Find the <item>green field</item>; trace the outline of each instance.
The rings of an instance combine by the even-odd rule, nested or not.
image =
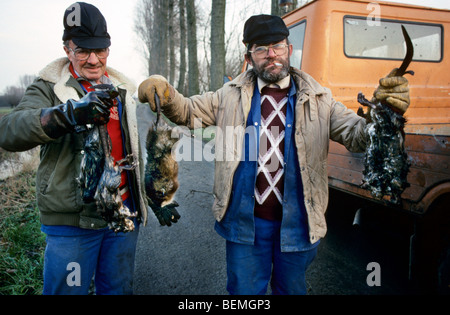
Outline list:
[[[0,107],[0,117],[6,114],[7,114],[12,111],[12,108],[8,107]]]

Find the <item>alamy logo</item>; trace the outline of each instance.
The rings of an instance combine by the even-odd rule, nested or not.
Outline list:
[[[66,11],[74,10],[72,12],[68,14],[66,18],[66,22],[69,27],[77,26],[81,26],[81,10],[80,5],[79,3],[75,3],[69,7]]]
[[[66,282],[69,287],[72,287],[77,286],[77,287],[81,286],[81,269],[80,264],[75,262],[70,262],[67,266],[66,270],[71,271],[66,278]]]
[[[380,5],[377,3],[369,3],[366,8],[368,11],[372,11],[370,12],[366,19],[368,27],[369,26],[380,26],[381,24],[380,20],[381,10]]]
[[[259,157],[265,157],[265,167],[268,172],[273,172],[279,169],[279,161],[282,160],[282,156],[277,157],[270,153],[277,148],[276,146],[270,145],[268,136],[262,136],[264,131],[269,130],[274,140],[275,138],[277,146],[281,140],[281,135],[285,132],[280,130],[278,126],[273,126],[269,128],[263,127],[260,128],[254,125],[250,125],[244,128],[242,125],[234,126],[227,126],[223,129],[217,126],[209,126],[202,130],[202,119],[194,118],[194,136],[201,141],[204,138],[214,138],[202,147],[198,147],[194,145],[194,150],[192,150],[192,142],[186,141],[181,141],[181,135],[191,134],[189,130],[186,126],[178,126],[172,129],[171,138],[180,138],[172,148],[172,155],[177,162],[182,161],[200,161],[204,160],[209,161],[258,161]]]
[[[371,271],[368,275],[366,279],[366,281],[367,285],[371,287],[376,286],[381,286],[381,268],[379,263],[375,262],[370,262],[367,266],[366,271]]]

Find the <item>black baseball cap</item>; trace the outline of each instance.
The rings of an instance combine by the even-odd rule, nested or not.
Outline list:
[[[107,24],[105,18],[97,8],[90,4],[82,2],[76,2],[67,8],[64,14],[64,18],[63,22],[64,26],[63,41],[68,40],[72,40],[77,46],[88,49],[101,49],[109,47],[111,45],[110,36],[107,31]]]
[[[257,44],[260,45],[266,45],[272,43],[280,42],[281,41],[289,36],[289,31],[284,22],[279,16],[269,15],[258,15],[252,16],[245,22],[244,29],[243,40],[244,44],[249,45]]]

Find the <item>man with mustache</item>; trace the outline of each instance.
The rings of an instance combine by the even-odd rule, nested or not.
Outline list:
[[[140,221],[146,223],[147,209],[143,180],[143,166],[139,145],[135,102],[132,97],[136,89],[132,81],[119,72],[107,66],[111,42],[105,18],[95,6],[79,1],[66,9],[64,16],[63,48],[66,56],[52,62],[41,71],[38,78],[28,88],[20,104],[0,121],[0,146],[10,151],[24,151],[40,145],[40,161],[36,178],[36,195],[43,231],[47,236],[44,263],[44,283],[43,294],[88,294],[91,282],[94,277],[96,294],[132,294],[135,251]],[[120,191],[121,200],[135,215],[135,230],[128,233],[116,233],[108,228],[106,223],[97,210],[98,205],[95,200],[86,200],[77,181],[83,156],[87,153],[84,145],[90,129],[93,125],[105,125],[111,140],[111,154],[116,162],[131,154],[140,165],[134,169],[122,172]],[[119,97],[112,99],[106,91],[96,91],[93,85],[106,84],[118,87]],[[92,171],[92,165],[88,165],[88,171]]]
[[[217,221],[215,227],[216,231],[226,239],[227,279],[227,288],[230,294],[265,294],[270,281],[273,294],[306,294],[305,271],[315,257],[319,241],[326,233],[325,212],[328,200],[327,161],[329,139],[342,143],[351,151],[362,152],[365,148],[365,119],[332,98],[330,90],[321,86],[308,74],[289,66],[292,47],[288,40],[289,31],[280,16],[258,15],[249,18],[245,23],[243,41],[247,49],[245,60],[253,67],[216,91],[186,98],[180,94],[162,77],[157,75],[150,77],[139,86],[139,97],[142,102],[148,102],[155,111],[154,94],[159,94],[164,114],[173,122],[194,128],[194,119],[201,118],[203,126],[217,125],[214,193],[215,197],[213,212]],[[387,97],[391,105],[404,113],[409,104],[409,92],[407,86],[392,93],[391,88],[398,85],[398,78],[385,78],[377,91]]]

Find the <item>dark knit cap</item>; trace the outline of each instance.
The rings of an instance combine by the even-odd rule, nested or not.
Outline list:
[[[63,19],[64,28],[63,41],[68,40],[72,40],[78,47],[89,49],[100,49],[109,47],[111,45],[110,36],[107,31],[107,24],[105,18],[97,8],[90,4],[82,2],[76,2],[67,8],[64,14],[64,21]]]
[[[243,41],[246,45],[251,44],[266,45],[272,43],[280,42],[281,41],[289,36],[289,31],[284,22],[279,16],[270,15],[266,15],[256,15],[249,18],[245,23],[244,28]]]

